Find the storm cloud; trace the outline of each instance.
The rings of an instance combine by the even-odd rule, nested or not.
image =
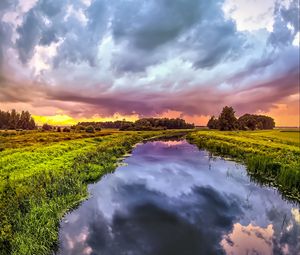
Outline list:
[[[8,108],[13,106],[13,102],[22,102],[36,109],[34,114],[41,114],[44,108],[50,106],[75,117],[84,114],[88,117],[93,115],[110,116],[116,113],[125,115],[136,114],[140,116],[160,115],[168,111],[176,111],[184,115],[196,116],[216,114],[222,106],[230,104],[237,108],[238,113],[266,111],[295,94],[299,94],[299,43],[296,38],[299,34],[299,5],[297,1],[288,1],[284,4],[274,0],[271,7],[272,30],[265,28],[249,30],[238,29],[240,20],[230,16],[232,12],[224,10],[224,1],[182,0],[145,1],[135,0],[120,0],[116,1],[100,0],[54,0],[0,1],[0,102]],[[78,103],[76,109],[69,105],[74,103]],[[240,1],[234,1],[236,10]]]

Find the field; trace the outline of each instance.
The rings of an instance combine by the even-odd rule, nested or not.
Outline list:
[[[207,149],[214,154],[224,156],[229,156],[246,164],[249,174],[258,182],[278,187],[284,197],[298,201],[300,201],[300,131],[296,130],[280,130],[258,131],[232,131],[226,132],[222,131],[202,130],[188,134],[188,138],[190,142],[196,144],[199,148],[203,148]]]
[[[156,136],[169,136],[179,131],[133,132],[121,132],[114,130],[102,130],[104,131],[89,134],[84,132],[80,133],[73,132],[69,133],[26,131],[0,131],[0,138],[0,248],[0,254],[49,254],[57,242],[57,235],[59,220],[67,210],[75,206],[87,196],[87,184],[96,180],[104,174],[114,170],[119,157],[130,151],[133,145],[145,139]]]
[[[182,134],[182,131],[130,131],[122,132],[115,130],[103,130],[95,133],[77,132],[66,133],[31,131],[0,131],[0,254],[49,254],[57,242],[58,236],[59,219],[71,208],[75,206],[87,197],[87,184],[96,181],[104,174],[114,170],[120,157],[129,152],[134,144],[148,138],[169,136]],[[245,163],[250,174],[258,181],[278,187],[286,197],[299,201],[300,179],[300,167],[299,163],[300,153],[300,140],[299,133],[292,130],[254,131],[238,131],[226,132],[206,130],[199,130],[188,134],[188,140],[201,148],[205,148],[218,155],[229,156]]]

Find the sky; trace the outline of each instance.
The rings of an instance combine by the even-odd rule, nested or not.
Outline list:
[[[142,117],[180,117],[199,125],[205,125],[210,115],[218,115],[224,105],[233,106],[238,117],[245,113],[267,114],[274,118],[277,126],[299,126],[299,0],[218,0],[212,1],[200,0],[21,0],[0,0],[0,110],[29,110],[34,116],[38,123],[47,122],[51,124],[74,124],[78,121],[116,120],[120,119],[135,120]]]

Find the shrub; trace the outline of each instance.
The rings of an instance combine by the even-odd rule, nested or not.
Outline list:
[[[88,133],[94,133],[95,131],[95,130],[93,126],[90,126],[86,127],[85,131]]]
[[[47,124],[46,122],[42,127],[42,130],[47,131],[51,131],[53,127],[52,126]]]
[[[78,132],[83,131],[85,131],[85,127],[81,125],[77,125],[76,128],[77,133]]]
[[[70,128],[66,127],[64,127],[63,130],[63,132],[70,132],[71,131]]]

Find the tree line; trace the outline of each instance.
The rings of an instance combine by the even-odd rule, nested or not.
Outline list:
[[[20,113],[13,109],[14,110],[8,111],[1,111],[0,109],[0,129],[7,129],[14,130],[18,129],[31,130],[36,129],[36,125],[34,120],[31,116],[31,114],[27,111],[23,111]]]
[[[123,126],[128,124],[133,123],[128,121],[122,120],[117,120],[119,121],[115,121],[97,122],[79,122],[75,127],[75,128],[79,126],[80,127],[86,127],[90,126],[94,127],[94,129],[110,128],[119,129]]]
[[[127,121],[125,120],[121,121],[117,121],[111,122],[113,121],[105,122],[80,122],[76,125],[86,127],[91,126],[95,128],[95,129],[100,128],[114,128],[125,131],[126,130],[134,130],[138,131],[145,130],[153,130],[176,129],[189,129],[194,128],[194,124],[186,123],[186,121],[182,119],[178,118],[143,118],[133,122]]]
[[[233,108],[231,107],[225,106],[217,119],[214,115],[209,120],[206,126],[210,129],[218,129],[223,131],[238,130],[250,130],[261,129],[259,130],[268,129],[272,129],[275,127],[275,123],[274,119],[268,116],[262,115],[249,114],[245,114],[238,118],[235,116],[235,112]]]

